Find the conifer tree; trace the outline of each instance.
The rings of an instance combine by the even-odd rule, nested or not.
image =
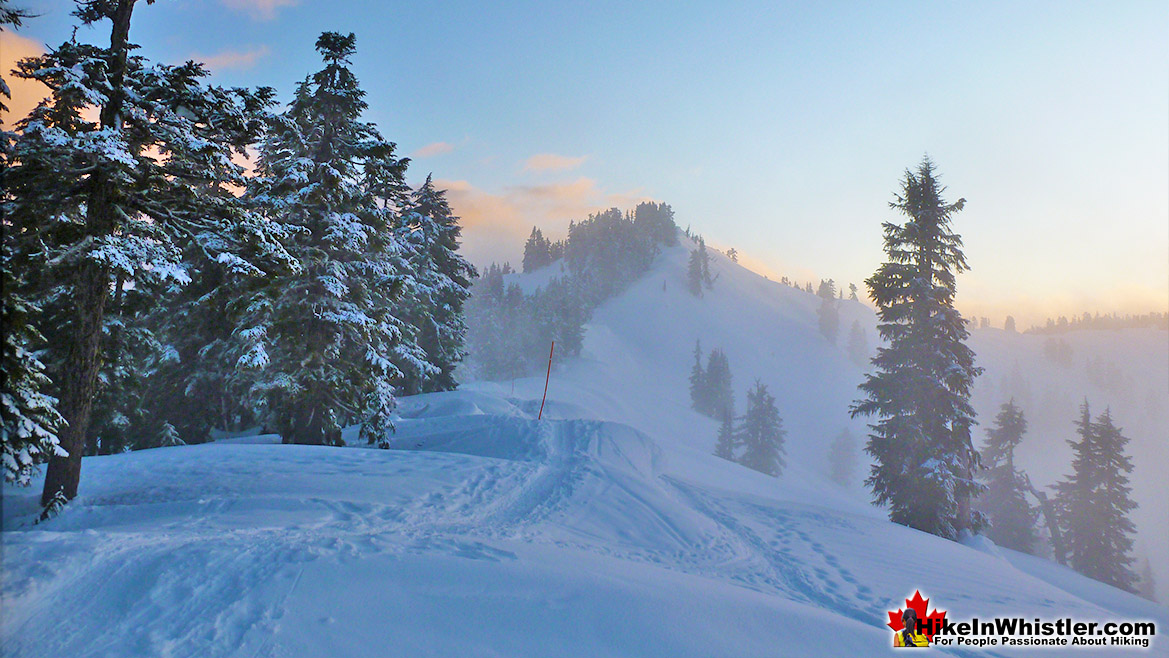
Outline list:
[[[457,216],[452,213],[443,191],[436,188],[429,174],[424,183],[411,194],[401,229],[405,236],[409,265],[414,276],[406,281],[414,284],[403,290],[403,319],[410,330],[406,338],[415,340],[425,355],[426,363],[434,368],[421,372],[412,371],[409,360],[397,364],[409,376],[399,385],[404,394],[450,390],[457,386],[453,372],[465,355],[464,344],[467,330],[463,315],[463,309],[476,273],[474,267],[458,253],[460,229]]]
[[[552,244],[542,233],[539,228],[533,227],[531,234],[524,246],[524,252],[522,266],[524,273],[532,272],[552,262]]]
[[[729,461],[735,461],[735,452],[739,445],[739,441],[734,424],[734,420],[732,414],[724,414],[721,421],[714,454],[716,456]]]
[[[844,428],[834,439],[830,445],[829,452],[830,475],[833,481],[842,486],[851,486],[854,482],[857,463],[856,451],[857,447],[855,439],[848,428]]]
[[[1013,333],[1017,332],[1016,326],[1016,322],[1013,316],[1007,315],[1004,326],[1005,331]]]
[[[403,176],[408,161],[396,157],[394,144],[383,139],[374,125],[361,120],[365,96],[349,67],[356,37],[325,31],[315,43],[326,65],[299,84],[292,103],[272,124],[261,146],[255,175],[248,196],[291,235],[286,246],[299,265],[295,272],[275,278],[252,307],[258,312],[254,325],[265,337],[265,367],[255,389],[266,398],[271,421],[287,443],[340,444],[340,427],[359,422],[361,439],[388,448],[395,385],[403,376],[400,364],[423,378],[439,375],[397,314],[402,291],[416,289],[403,233],[410,229],[398,220],[411,201]]]
[[[677,228],[674,218],[674,212],[668,204],[651,202],[641,202],[634,210],[634,225],[644,234],[651,237],[655,242],[668,246],[677,245]]]
[[[1091,420],[1089,405],[1085,399],[1076,425],[1079,440],[1069,442],[1073,450],[1072,474],[1056,485],[1060,515],[1071,565],[1079,573],[1130,592],[1136,592],[1137,577],[1131,567],[1133,560],[1131,553],[1135,526],[1127,515],[1138,506],[1131,500],[1128,474],[1134,469],[1131,460],[1123,451],[1128,440],[1115,425],[1108,409],[1095,420]]]
[[[185,445],[185,443],[180,437],[175,427],[168,422],[164,422],[160,431],[156,442],[158,447],[172,447]]]
[[[950,231],[950,219],[966,202],[945,203],[931,162],[925,158],[916,171],[906,171],[901,192],[890,206],[908,216],[904,224],[884,223],[884,248],[889,258],[867,282],[878,309],[880,335],[887,346],[879,348],[871,371],[859,388],[865,397],[851,406],[851,417],[876,416],[865,450],[876,459],[867,482],[878,504],[889,504],[892,521],[955,540],[963,529],[979,530],[982,517],[970,511],[970,499],[983,488],[973,477],[979,460],[970,438],[976,415],[969,402],[973,380],[982,370],[974,365],[974,354],[963,342],[970,336],[965,322],[954,306],[956,274],[967,269],[960,236]]]
[[[1154,575],[1149,558],[1146,555],[1141,561],[1140,577],[1138,587],[1138,592],[1141,597],[1153,602],[1157,602],[1156,591],[1156,584]]]
[[[64,422],[57,435],[66,454],[50,458],[42,499],[45,506],[75,497],[103,359],[102,344],[108,298],[118,276],[143,288],[168,279],[182,283],[190,278],[180,258],[184,245],[197,245],[203,256],[247,273],[255,267],[237,254],[240,244],[256,244],[280,251],[264,224],[225,188],[243,185],[242,169],[230,159],[254,139],[259,127],[248,110],[256,96],[245,90],[205,86],[206,69],[193,61],[179,66],[152,64],[132,53],[129,31],[135,0],[81,0],[75,13],[84,25],[112,24],[108,48],[70,41],[44,55],[20,62],[18,76],[43,82],[51,93],[19,125],[21,133],[12,145],[5,175],[5,234],[11,234],[11,263],[35,275],[16,283],[19,294],[43,307],[41,300],[56,300],[61,311],[47,360]],[[86,118],[96,109],[97,121]]]
[[[821,280],[817,294],[821,299],[821,304],[818,310],[819,326],[822,335],[835,346],[839,325],[839,316],[835,300],[836,292],[834,280]]]
[[[858,290],[856,285],[853,283],[849,283],[849,301],[859,301],[857,293]]]
[[[1001,406],[993,427],[987,431],[988,439],[982,453],[982,461],[986,468],[982,477],[988,488],[979,498],[980,507],[989,518],[990,524],[986,534],[998,545],[1018,551],[1030,553],[1034,550],[1037,537],[1035,527],[1039,511],[1031,506],[1026,498],[1028,488],[1023,474],[1014,465],[1014,454],[1027,429],[1027,422],[1021,409],[1017,408],[1013,399]]]
[[[744,450],[739,462],[754,470],[773,476],[779,476],[785,466],[785,456],[784,441],[786,433],[773,396],[769,393],[767,387],[757,380],[754,386],[748,393],[746,410],[737,433]]]
[[[0,441],[2,453],[3,482],[28,486],[34,468],[56,454],[65,455],[59,446],[57,432],[63,420],[57,410],[57,400],[48,393],[51,383],[35,351],[43,339],[35,324],[41,309],[22,297],[18,290],[18,282],[10,236],[14,228],[4,212],[0,232],[3,239],[0,255],[0,289],[3,293],[2,315],[0,321],[3,331],[0,359]],[[9,111],[2,98],[11,98],[10,89],[0,73],[0,172],[9,167],[10,145],[18,136],[4,130],[3,120]],[[23,10],[11,7],[6,0],[0,0],[0,28],[20,27],[29,14]],[[7,194],[2,194],[0,201],[7,201]]]
[[[700,340],[696,340],[693,356],[694,361],[689,379],[689,386],[692,408],[702,414],[709,415],[710,410],[707,393],[706,372],[703,366]]]
[[[716,348],[711,351],[706,365],[704,381],[704,392],[708,414],[715,418],[721,418],[727,415],[734,415],[733,379],[727,356],[722,350]]]
[[[696,249],[691,252],[688,260],[687,283],[688,289],[691,294],[696,297],[703,297],[704,283],[703,273],[704,268],[700,251]]]
[[[0,267],[4,293],[3,305],[2,382],[0,389],[1,438],[4,481],[27,487],[34,468],[55,455],[66,456],[59,445],[57,433],[63,422],[56,408],[57,400],[47,393],[50,384],[44,366],[33,351],[42,339],[33,322],[33,317],[39,310],[14,292],[15,273],[11,265],[6,247]]]

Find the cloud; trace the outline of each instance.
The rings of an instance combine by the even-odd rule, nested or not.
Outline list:
[[[251,68],[259,59],[269,55],[269,48],[266,44],[243,52],[230,50],[211,55],[193,55],[192,59],[202,62],[212,71],[230,69],[244,69]]]
[[[523,169],[525,171],[543,172],[548,171],[565,171],[574,169],[580,166],[587,158],[587,156],[573,157],[547,153],[534,155],[528,158]]]
[[[11,99],[4,98],[3,103],[10,109],[0,119],[9,130],[16,122],[26,117],[33,108],[49,94],[49,88],[39,82],[16,78],[11,72],[20,60],[41,55],[46,52],[44,45],[37,41],[17,35],[6,29],[0,35],[3,42],[0,48],[0,73],[9,86],[12,94]]]
[[[568,221],[585,219],[590,214],[613,207],[632,209],[638,202],[652,200],[638,190],[614,193],[601,189],[593,179],[581,177],[573,181],[539,185],[506,187],[499,193],[486,192],[463,180],[436,180],[434,185],[446,190],[449,203],[462,220],[464,252],[470,260],[478,265],[507,261],[518,265],[522,257],[523,243],[535,225],[553,240],[566,237]]]
[[[426,145],[418,149],[411,154],[413,158],[425,158],[432,157],[448,153],[454,150],[454,146],[446,142],[435,142]]]
[[[297,5],[297,0],[222,0],[222,4],[231,9],[248,13],[253,19],[262,21],[273,20],[276,16],[278,8]]]

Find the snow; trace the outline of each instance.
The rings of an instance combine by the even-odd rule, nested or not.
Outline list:
[[[39,488],[5,489],[0,634],[5,656],[764,656],[889,655],[892,643],[886,617],[917,590],[956,619],[1001,615],[1088,620],[1151,620],[1169,629],[1169,611],[1043,560],[1001,549],[980,536],[956,543],[889,523],[862,488],[830,484],[825,456],[829,442],[846,425],[859,438],[866,430],[846,417],[861,372],[818,334],[815,296],[761,278],[712,253],[716,287],[698,300],[685,291],[685,247],[666,251],[643,279],[596,310],[581,356],[554,369],[543,420],[536,421],[544,375],[507,382],[475,382],[458,391],[402,398],[396,411],[393,450],[367,449],[349,427],[346,448],[281,445],[273,434],[85,459],[80,497],[49,522],[33,525]],[[728,354],[739,399],[757,377],[775,394],[787,431],[788,466],[778,480],[712,456],[718,423],[690,411],[687,378],[695,338]],[[843,327],[858,319],[875,343],[872,314],[857,302],[841,303]],[[1159,635],[1150,654],[1169,655],[1169,645]],[[984,649],[955,655],[1011,655],[1010,651]],[[1085,648],[1075,655],[1113,655]]]

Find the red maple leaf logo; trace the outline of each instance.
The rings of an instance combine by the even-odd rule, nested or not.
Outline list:
[[[906,606],[913,609],[917,614],[917,618],[921,623],[922,633],[932,642],[935,632],[940,629],[947,612],[935,610],[927,615],[926,613],[929,601],[921,596],[920,591],[916,591],[913,599],[905,599]],[[904,629],[904,623],[902,617],[905,608],[900,608],[895,612],[888,612],[889,618],[888,626],[895,632],[899,632]]]

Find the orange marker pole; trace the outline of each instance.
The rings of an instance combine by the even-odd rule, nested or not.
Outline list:
[[[538,420],[542,419],[542,413],[545,403],[550,375],[550,373],[554,348],[554,341],[553,341],[550,348],[548,364],[544,393],[542,399],[540,410],[538,416]]]

